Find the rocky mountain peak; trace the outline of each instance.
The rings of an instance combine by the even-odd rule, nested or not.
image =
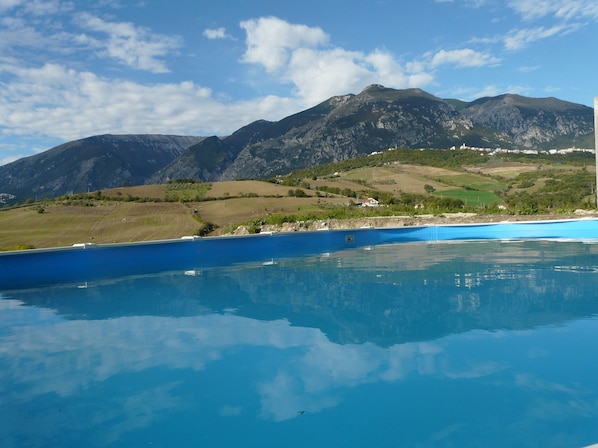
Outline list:
[[[20,201],[27,197],[57,196],[67,193],[120,186],[123,182],[142,183],[158,183],[168,179],[188,177],[208,181],[268,177],[323,163],[342,160],[392,147],[445,149],[459,145],[528,149],[540,149],[572,147],[593,148],[593,108],[552,98],[530,98],[514,94],[482,98],[472,102],[441,99],[420,89],[394,89],[375,84],[367,87],[358,94],[335,96],[315,106],[275,122],[259,120],[244,126],[229,136],[198,137],[141,135],[117,136],[103,135],[66,143],[42,153],[0,167],[0,193],[15,194]]]

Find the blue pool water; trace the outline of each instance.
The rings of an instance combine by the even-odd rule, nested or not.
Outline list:
[[[303,257],[250,261],[228,266],[206,266],[0,292],[0,447],[365,447],[532,447],[582,447],[598,442],[598,243],[574,241],[520,240],[510,241],[411,243],[368,246]]]

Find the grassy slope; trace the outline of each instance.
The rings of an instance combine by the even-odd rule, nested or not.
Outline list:
[[[431,185],[435,190],[434,195],[460,199],[470,206],[490,205],[500,201],[492,192],[505,186],[507,181],[524,172],[538,171],[538,163],[500,163],[490,162],[484,165],[468,167],[463,171],[426,166],[396,163],[374,167],[364,167],[344,172],[338,177],[322,177],[316,180],[306,179],[311,188],[303,188],[308,198],[289,197],[288,192],[292,187],[258,181],[214,182],[209,190],[196,186],[180,194],[199,194],[204,198],[219,199],[199,202],[148,202],[96,200],[87,202],[94,205],[62,205],[56,201],[42,204],[45,213],[38,213],[39,204],[26,207],[0,211],[0,250],[9,250],[28,245],[36,248],[66,246],[82,242],[111,243],[175,238],[196,233],[200,226],[200,220],[217,224],[220,233],[230,231],[240,223],[262,218],[270,214],[288,214],[319,210],[323,208],[349,204],[350,198],[324,193],[318,198],[314,188],[325,186],[353,190],[361,197],[366,197],[371,190],[396,194],[400,192],[424,194],[424,185]],[[140,186],[101,191],[103,195],[121,198],[137,197],[164,200],[173,191],[171,186]],[[563,165],[550,167],[573,171],[579,167]]]
[[[34,207],[27,207],[0,212],[0,250],[14,249],[19,246],[30,245],[38,248],[64,246],[82,242],[108,243],[138,241],[171,238],[195,233],[199,225],[186,205],[179,203],[148,203],[96,201],[94,206],[80,206],[50,205],[46,207],[44,213],[38,213]]]

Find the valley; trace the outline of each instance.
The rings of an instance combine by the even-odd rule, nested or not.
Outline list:
[[[494,157],[472,160],[472,154],[457,151],[451,164],[442,160],[446,155],[443,151],[408,152],[409,160],[402,160],[400,152],[370,156],[304,170],[267,180],[245,180],[214,182],[201,182],[190,179],[179,179],[165,184],[122,187],[25,203],[18,206],[0,209],[0,250],[55,247],[87,242],[101,244],[179,238],[186,235],[218,235],[252,233],[263,231],[289,231],[370,226],[374,227],[567,218],[578,217],[581,209],[593,214],[595,201],[592,195],[595,178],[592,154],[584,156]],[[377,199],[379,207],[365,207],[358,205],[369,198]],[[572,178],[581,185],[572,184]]]

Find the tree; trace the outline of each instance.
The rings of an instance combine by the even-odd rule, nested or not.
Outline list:
[[[435,190],[435,189],[432,185],[428,184],[425,184],[423,188],[429,194],[433,193]]]

